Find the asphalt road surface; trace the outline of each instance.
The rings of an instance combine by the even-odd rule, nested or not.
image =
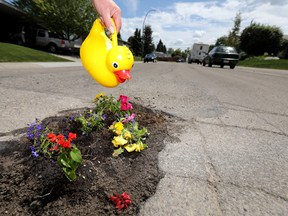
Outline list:
[[[23,128],[37,117],[41,119],[50,116],[55,115],[64,110],[90,106],[95,95],[103,91],[107,94],[112,94],[117,97],[121,94],[128,95],[134,102],[138,102],[150,108],[163,111],[175,117],[175,121],[169,129],[171,136],[165,140],[166,147],[159,155],[159,166],[165,173],[165,177],[160,181],[155,195],[148,200],[142,207],[139,215],[149,216],[176,215],[182,216],[199,215],[288,215],[288,71],[259,69],[237,67],[232,70],[227,67],[221,68],[216,66],[211,68],[195,64],[157,62],[159,63],[135,63],[130,81],[112,89],[107,89],[98,85],[79,64],[39,64],[35,63],[23,64],[0,64],[0,110],[1,116],[0,123],[0,141],[13,138],[16,129]]]

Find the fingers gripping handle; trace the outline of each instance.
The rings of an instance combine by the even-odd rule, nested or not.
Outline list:
[[[113,47],[119,46],[118,45],[118,40],[117,35],[118,33],[117,32],[115,23],[113,19],[111,17],[112,25],[113,23],[114,33],[112,35],[112,43]]]

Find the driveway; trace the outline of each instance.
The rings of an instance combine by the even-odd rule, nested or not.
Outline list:
[[[156,194],[147,201],[141,208],[139,215],[151,216],[168,215],[262,215],[288,215],[288,99],[288,71],[258,69],[237,67],[233,70],[227,68],[211,67],[204,67],[200,65],[183,63],[136,63],[132,72],[132,79],[116,88],[108,89],[98,85],[79,64],[62,66],[41,65],[35,63],[25,64],[19,67],[7,64],[0,66],[0,88],[1,102],[0,109],[1,113],[0,140],[10,139],[17,133],[17,129],[25,127],[27,123],[32,122],[36,117],[41,119],[52,115],[56,115],[63,110],[90,106],[95,95],[103,91],[107,94],[112,94],[117,97],[121,94],[127,94],[133,101],[141,103],[148,107],[168,113],[174,117],[173,123],[170,128],[171,137],[167,137],[165,149],[159,154],[159,166],[165,173],[165,177],[160,181]]]

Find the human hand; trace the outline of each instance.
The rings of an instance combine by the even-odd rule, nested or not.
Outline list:
[[[122,23],[121,14],[121,10],[116,4],[113,0],[92,0],[93,5],[96,11],[99,13],[100,17],[101,20],[106,27],[112,35],[114,32],[114,27],[112,23],[111,19],[112,17],[115,23],[117,32],[119,32],[121,28]]]

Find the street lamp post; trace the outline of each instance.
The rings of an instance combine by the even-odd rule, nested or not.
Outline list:
[[[146,14],[143,21],[142,32],[142,57],[144,57],[144,34],[145,22],[147,17],[150,12],[156,11],[156,9],[150,9]]]

